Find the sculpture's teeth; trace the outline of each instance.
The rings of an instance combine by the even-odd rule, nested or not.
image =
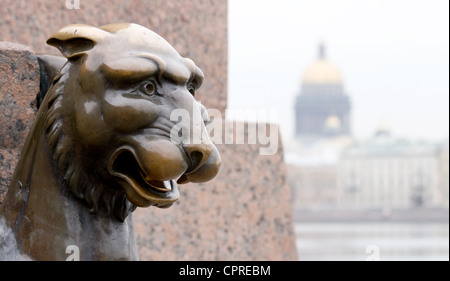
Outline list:
[[[142,177],[147,184],[156,189],[163,192],[168,192],[173,190],[171,181],[155,181],[151,180],[149,176],[143,175],[145,174],[141,171],[139,171]]]
[[[164,187],[170,191],[172,190],[171,182],[169,181],[164,181]]]

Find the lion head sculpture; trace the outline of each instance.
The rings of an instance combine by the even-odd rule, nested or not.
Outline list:
[[[189,59],[181,57],[168,42],[155,33],[139,25],[125,23],[108,25],[98,28],[86,25],[69,25],[59,30],[48,39],[47,43],[59,49],[67,61],[56,76],[41,106],[41,110],[45,117],[43,124],[48,144],[48,150],[54,162],[54,169],[64,187],[88,204],[92,212],[107,215],[113,215],[122,221],[137,207],[157,206],[163,208],[169,207],[180,197],[177,184],[208,181],[217,175],[221,162],[218,151],[209,138],[204,126],[208,120],[205,108],[195,100],[195,92],[202,84],[204,76],[201,70]],[[203,118],[200,123],[189,120],[171,120],[171,111],[181,108],[190,114],[200,114]],[[170,137],[174,130],[178,131],[179,138]],[[183,130],[201,132],[199,137]]]

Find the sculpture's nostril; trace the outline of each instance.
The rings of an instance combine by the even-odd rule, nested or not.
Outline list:
[[[184,145],[183,147],[187,154],[191,163],[191,165],[188,172],[193,172],[197,169],[202,166],[202,164],[206,162],[210,156],[213,150],[213,148],[211,144],[200,144],[196,145]]]
[[[203,157],[203,153],[198,151],[194,151],[189,154],[189,157],[192,163],[192,166],[198,166],[198,162],[199,163],[202,161]]]

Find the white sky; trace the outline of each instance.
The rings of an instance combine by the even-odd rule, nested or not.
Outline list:
[[[381,122],[387,124],[393,133],[398,136],[431,140],[448,139],[449,133],[449,0],[443,0],[229,0],[229,90],[228,109],[278,109],[283,138],[293,137],[295,97],[300,89],[300,79],[306,67],[316,59],[318,42],[325,41],[327,58],[338,66],[344,78],[345,91],[351,96],[353,105],[353,133],[358,138],[370,137]]]

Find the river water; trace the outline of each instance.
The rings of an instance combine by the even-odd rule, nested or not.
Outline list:
[[[368,260],[393,261],[449,261],[449,223],[310,223],[300,222],[295,224],[296,240],[299,260],[304,261],[364,261]]]

